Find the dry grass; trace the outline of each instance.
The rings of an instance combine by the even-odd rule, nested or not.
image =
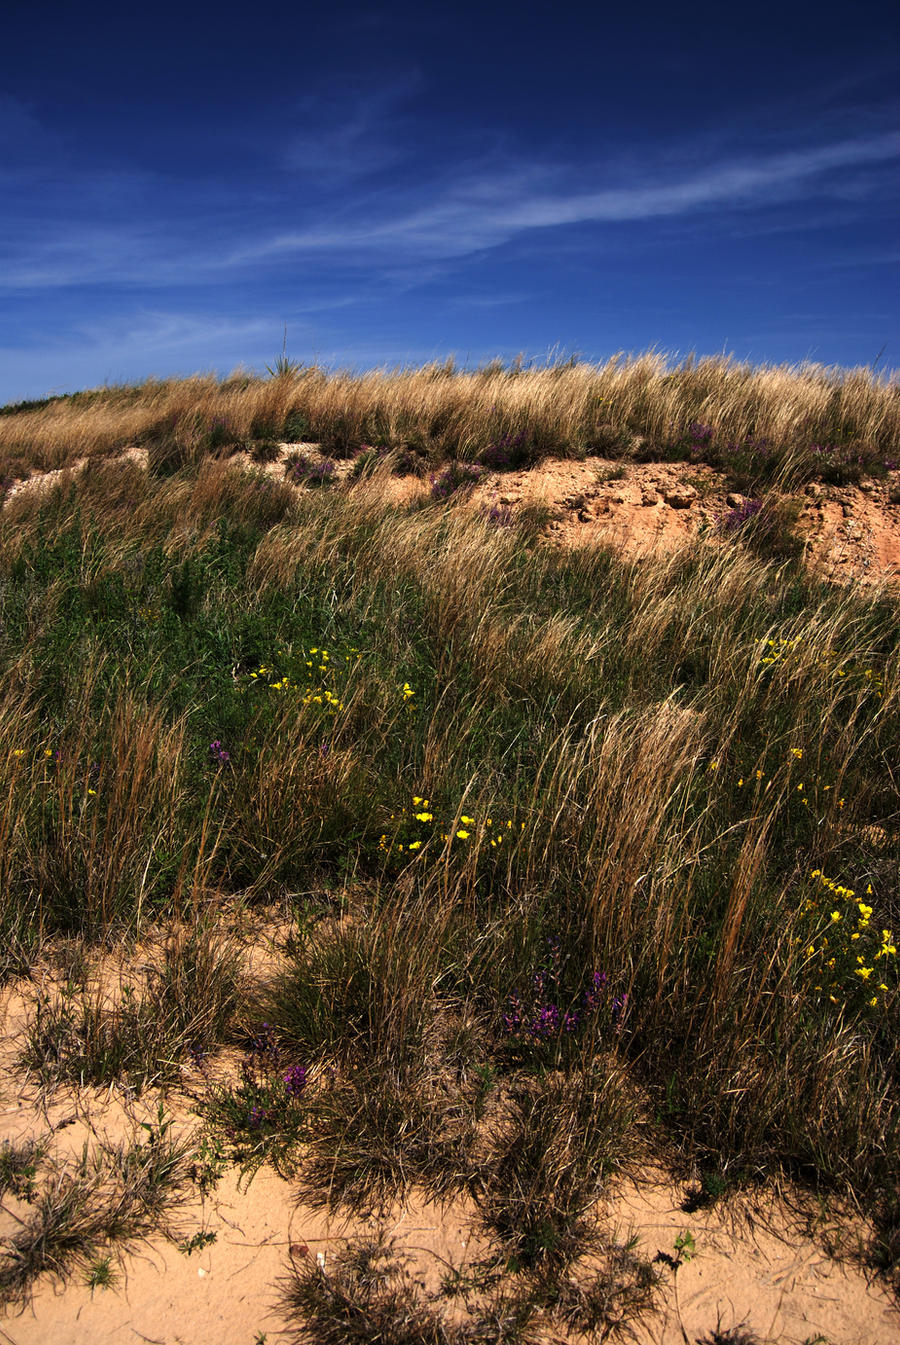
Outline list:
[[[634,356],[616,355],[602,366],[575,362],[531,368],[493,364],[477,371],[456,369],[451,363],[414,369],[384,369],[358,375],[310,367],[267,380],[236,374],[222,381],[203,377],[97,390],[0,417],[0,472],[9,477],[71,465],[77,460],[143,443],[150,445],[152,470],[166,473],[211,451],[222,452],[244,443],[277,439],[316,440],[332,455],[344,456],[364,444],[416,449],[436,461],[449,458],[473,459],[483,450],[523,436],[518,450],[524,457],[596,451],[658,453],[690,433],[691,425],[712,426],[719,444],[767,441],[785,466],[814,445],[849,441],[875,450],[892,451],[900,438],[900,398],[896,381],[865,368],[848,370],[818,366],[750,366],[722,356],[673,362],[659,352]]]
[[[281,435],[294,415],[336,452],[380,436],[427,456],[470,455],[527,425],[532,450],[589,448],[601,415],[645,438],[675,419],[707,417],[736,435],[771,435],[790,454],[824,429],[886,446],[898,429],[896,389],[862,374],[744,369],[720,360],[678,367],[648,356],[595,369],[410,373],[147,385],[0,418],[7,448],[26,432],[35,465],[157,436],[152,472],[125,461],[102,463],[35,496],[18,495],[0,516],[0,918],[8,976],[35,968],[41,948],[75,949],[203,922],[213,901],[225,923],[256,906],[279,910],[293,929],[272,976],[239,1006],[243,1024],[268,1042],[207,1104],[208,1126],[239,1161],[280,1163],[310,1198],[378,1208],[415,1186],[474,1197],[498,1252],[547,1281],[524,1315],[504,1300],[465,1339],[526,1339],[533,1311],[551,1311],[553,1281],[561,1320],[602,1316],[619,1293],[642,1303],[650,1282],[626,1257],[596,1291],[566,1291],[562,1279],[600,1230],[604,1174],[649,1147],[684,1173],[728,1184],[795,1175],[822,1194],[849,1193],[877,1219],[880,1269],[897,1276],[898,997],[895,954],[877,954],[882,930],[898,927],[900,655],[895,597],[825,589],[791,563],[769,566],[740,545],[636,564],[599,549],[568,555],[439,503],[393,508],[379,496],[379,468],[338,490],[298,491],[213,456],[212,421],[226,414],[236,435]],[[225,949],[174,943],[168,972],[142,986],[134,1012],[89,985],[43,1007],[32,1063],[47,1076],[161,1083],[160,1064],[226,1036],[235,1008]],[[299,1339],[346,1339],[384,1323],[385,1340],[444,1340],[444,1318],[350,1261],[332,1283],[310,1269],[293,1284]]]
[[[86,1148],[80,1160],[56,1161],[34,1197],[30,1216],[4,1245],[0,1257],[0,1303],[25,1303],[35,1279],[43,1274],[63,1283],[76,1269],[86,1269],[102,1250],[111,1247],[111,1255],[119,1256],[154,1233],[165,1232],[174,1237],[176,1212],[185,1201],[189,1185],[186,1148],[155,1129],[147,1139],[117,1146],[103,1145],[91,1155]]]

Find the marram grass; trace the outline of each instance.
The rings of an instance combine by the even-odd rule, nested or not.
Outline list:
[[[822,1196],[851,1194],[873,1219],[872,1259],[895,1275],[900,1244],[897,1088],[898,762],[900,743],[897,600],[891,592],[828,589],[792,563],[764,564],[738,544],[634,564],[602,548],[567,554],[435,500],[413,510],[384,504],[366,476],[325,491],[297,490],[203,453],[156,475],[123,458],[9,503],[0,517],[0,915],[6,978],[23,976],[41,960],[67,966],[65,998],[36,1005],[27,1063],[46,1080],[126,1076],[146,1087],[172,1087],[173,1060],[205,1061],[224,1040],[246,1045],[241,1079],[208,1091],[203,1181],[233,1158],[249,1171],[270,1160],[307,1193],[355,1208],[385,1205],[417,1182],[438,1196],[466,1195],[513,1275],[529,1276],[529,1313],[550,1313],[546,1289],[591,1244],[611,1174],[653,1155],[716,1190],[787,1174]],[[433,387],[432,428],[458,392],[568,415],[578,386],[656,414],[651,396],[691,398],[691,416],[728,386],[786,428],[814,406],[885,446],[896,406],[889,386],[820,372],[748,371],[716,361],[669,372],[651,360],[590,370],[459,373],[437,370],[336,382],[313,370],[264,384],[195,382],[114,391],[0,419],[0,434],[38,464],[102,451],[168,416],[246,415],[293,414],[301,397],[346,415],[376,393],[422,417]],[[197,948],[172,942],[167,963],[125,992],[99,993],[89,965],[102,952],[160,938],[172,926],[199,929]],[[292,931],[267,975],[243,981],[239,958],[218,976],[209,953],[259,912],[287,914]],[[168,981],[178,989],[168,1026],[149,1011]],[[292,1298],[317,1312],[318,1282],[306,1277]],[[513,1142],[539,1116],[545,1143]],[[88,969],[71,972],[76,945]]]

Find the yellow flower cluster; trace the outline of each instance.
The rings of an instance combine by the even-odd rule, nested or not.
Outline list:
[[[796,648],[798,641],[783,638],[773,639],[769,638],[765,643],[769,653],[760,660],[763,665],[770,665],[782,661]]]
[[[813,922],[816,930],[804,948],[803,963],[815,978],[814,990],[825,993],[832,1004],[843,1004],[861,992],[868,1007],[875,1008],[890,989],[889,980],[896,977],[896,948],[891,930],[884,928],[879,931],[872,926],[873,906],[857,896],[855,891],[834,881],[818,868],[809,873],[815,887],[804,903],[801,912]],[[866,897],[873,895],[870,883],[866,890]]]
[[[883,677],[875,668],[858,663],[843,661],[833,669],[835,677],[857,679],[877,696],[882,698],[884,688]],[[799,639],[771,638],[766,640],[765,646],[767,653],[761,658],[761,665],[768,666],[785,662],[798,646],[803,642]],[[830,665],[833,661],[841,657],[836,650],[826,649],[818,655],[818,665]]]
[[[443,843],[466,842],[472,840],[486,842],[493,850],[502,845],[514,828],[513,820],[497,821],[487,816],[481,825],[476,817],[462,813],[450,823],[437,821],[429,800],[423,796],[414,795],[411,801],[412,806],[391,814],[389,820],[395,824],[393,841],[386,832],[379,839],[379,849],[388,854],[417,854],[430,840],[438,839]]]
[[[304,706],[316,705],[335,715],[345,707],[332,686],[339,669],[348,664],[359,651],[353,648],[341,658],[335,660],[327,648],[315,646],[295,656],[289,648],[276,650],[277,665],[264,663],[249,674],[248,686],[264,686],[271,691],[296,694]]]

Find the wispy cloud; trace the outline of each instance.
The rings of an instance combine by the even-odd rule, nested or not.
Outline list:
[[[402,78],[370,88],[350,87],[339,81],[330,80],[327,86],[304,95],[286,116],[289,128],[281,159],[290,175],[305,180],[312,179],[319,191],[372,176],[410,156],[408,146],[404,149],[409,123],[400,112],[421,87],[421,77],[411,70]]]
[[[0,290],[26,292],[81,286],[185,289],[251,281],[306,267],[330,288],[341,287],[341,268],[384,284],[428,284],[434,268],[517,241],[540,241],[550,230],[660,220],[711,221],[715,212],[759,212],[817,195],[878,194],[885,166],[900,154],[900,132],[883,133],[754,158],[713,156],[704,145],[705,167],[680,173],[658,154],[628,168],[522,159],[492,150],[476,163],[446,159],[415,174],[413,148],[404,146],[402,106],[414,93],[416,76],[350,98],[349,112],[318,97],[295,105],[292,115],[306,126],[281,138],[279,168],[269,185],[250,202],[222,181],[213,189],[200,182],[173,182],[133,167],[73,172],[60,184],[35,186],[30,176],[34,152],[9,160],[19,188],[0,228]],[[0,100],[0,142],[49,147],[39,122],[23,104]],[[368,173],[402,158],[404,171],[393,170],[390,192],[366,181]],[[300,218],[300,227],[261,232],[260,214]],[[601,181],[605,172],[619,179],[584,191],[585,180]],[[690,146],[682,145],[676,159],[683,165]],[[318,287],[319,307],[333,306]],[[324,185],[320,193],[307,190],[310,180]]]
[[[753,208],[797,198],[841,170],[882,163],[900,156],[900,133],[888,133],[759,159],[714,165],[696,174],[666,183],[631,183],[590,192],[542,192],[534,189],[535,172],[528,174],[531,190],[522,191],[522,172],[476,176],[456,185],[438,199],[419,208],[379,220],[369,219],[348,227],[316,227],[280,234],[236,252],[230,260],[235,264],[287,254],[316,254],[358,251],[368,254],[404,249],[425,256],[458,256],[503,244],[513,238],[532,231],[579,224],[633,222],[693,213],[718,207]]]

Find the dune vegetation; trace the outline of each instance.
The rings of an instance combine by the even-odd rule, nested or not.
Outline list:
[[[753,369],[722,358],[671,363],[650,355],[594,366],[431,368],[350,376],[285,364],[273,376],[153,382],[4,408],[0,418],[0,471],[7,486],[32,472],[87,465],[5,503],[0,520],[0,968],[7,984],[32,989],[19,1066],[48,1091],[74,1084],[174,1097],[185,1065],[209,1065],[192,1179],[212,1183],[223,1164],[274,1165],[306,1201],[359,1211],[381,1210],[413,1190],[471,1201],[503,1274],[485,1275],[479,1317],[452,1326],[417,1298],[381,1242],[351,1246],[331,1275],[295,1271],[284,1298],[299,1340],[526,1340],[544,1323],[599,1340],[650,1308],[660,1270],[610,1238],[602,1198],[615,1174],[658,1163],[696,1185],[698,1202],[726,1201],[733,1191],[780,1183],[868,1219],[867,1263],[896,1285],[900,1263],[898,1017],[900,658],[896,593],[827,586],[794,560],[767,562],[741,541],[636,563],[604,548],[569,552],[544,545],[532,516],[498,520],[457,509],[445,474],[531,464],[547,453],[709,461],[743,488],[890,473],[900,452],[900,390],[867,370]],[[109,1186],[129,1188],[125,1237],[148,1227],[147,1183],[181,1200],[189,1159],[161,1129],[155,1159],[108,1154],[103,1176],[60,1177],[33,1155],[4,1154],[11,1180],[31,1163],[33,1225],[2,1253],[0,1292],[19,1300],[48,1262],[32,1251],[51,1220],[58,1273],[115,1243]],[[262,471],[273,443],[319,443],[328,460],[355,459],[340,482],[296,456],[284,480]],[[414,504],[392,501],[383,487],[394,471],[433,473],[438,488]],[[247,971],[252,942],[263,922],[281,931],[265,973]],[[91,1235],[66,1250],[60,1191]],[[240,1066],[219,1076],[209,1063],[229,1054]],[[590,1250],[593,1281],[574,1274]],[[148,467],[122,453],[146,447]]]

